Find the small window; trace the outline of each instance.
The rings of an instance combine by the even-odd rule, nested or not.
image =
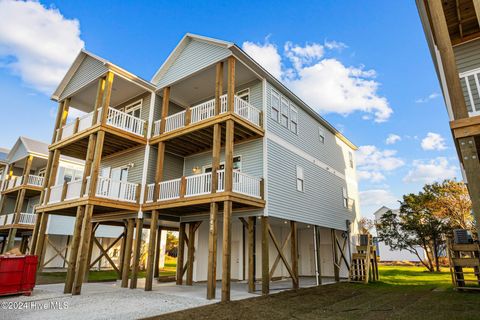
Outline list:
[[[237,96],[241,99],[247,102],[251,101],[250,100],[250,89],[249,88],[242,90],[238,92],[237,91]]]
[[[348,206],[348,198],[347,189],[344,187],[342,187],[343,203],[343,205],[346,209]]]
[[[278,93],[274,91],[272,91],[271,98],[271,118],[276,121],[279,122],[279,118],[280,102],[280,97]]]
[[[348,152],[349,160],[349,164],[351,168],[354,168],[353,155],[351,151]]]
[[[296,134],[298,133],[298,111],[296,106],[292,104],[290,104],[290,116],[291,114],[290,130]]]
[[[142,105],[142,101],[141,100],[129,105],[124,108],[124,112],[137,118],[140,118],[141,114]]]
[[[297,167],[296,169],[297,173],[297,180],[296,178],[297,184],[297,190],[301,192],[304,192],[304,172],[302,167],[298,166]]]
[[[284,127],[288,128],[289,112],[289,101],[286,99],[282,97],[281,100],[281,123]]]
[[[324,128],[319,127],[319,139],[321,143],[325,143],[325,133],[323,129]]]
[[[43,168],[39,170],[38,175],[39,176],[41,177],[45,177],[46,172],[46,168]]]
[[[233,171],[241,171],[241,156],[235,156],[233,159]],[[207,173],[212,172],[212,164],[203,167],[203,173]],[[221,162],[219,166],[219,170],[224,170],[225,168],[225,162]]]

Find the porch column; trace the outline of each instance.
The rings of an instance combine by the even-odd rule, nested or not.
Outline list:
[[[30,254],[34,254],[37,241],[38,237],[39,228],[40,222],[40,215],[37,211],[35,214],[36,219],[35,220],[34,228],[32,232],[32,235],[30,245],[30,251],[29,249]],[[0,206],[0,213],[1,211],[1,204]]]
[[[106,82],[106,77],[101,77],[103,78],[98,79],[97,90],[96,98],[94,108],[94,112],[92,118],[92,125],[93,125],[97,124],[98,120],[98,110],[103,107],[102,106],[102,102],[104,94]]]
[[[209,240],[208,244],[209,252],[208,258],[207,281],[207,300],[215,299],[216,283],[217,254],[217,221],[218,207],[218,203],[214,202],[210,204],[209,234]]]
[[[94,196],[96,194],[96,190],[101,160],[102,156],[105,133],[104,131],[98,131],[96,140],[94,153],[92,162],[91,166],[90,181],[89,191],[88,193],[90,197]]]
[[[222,256],[223,254],[222,263],[222,301],[230,301],[231,274],[231,227],[232,205],[232,201],[224,201],[223,226],[223,237]]]
[[[134,289],[137,288],[137,283],[139,266],[141,250],[142,235],[143,227],[143,218],[136,218],[135,239],[134,249],[133,256],[133,262],[131,278],[130,285],[130,289]]]
[[[269,266],[269,232],[268,230],[269,226],[268,217],[263,215],[261,219],[262,235],[262,294],[265,295],[269,294],[269,286],[270,278],[269,271],[270,273]]]
[[[160,134],[162,134],[165,132],[166,118],[168,115],[169,107],[170,91],[170,87],[165,87],[163,90],[162,105],[162,109],[160,123]]]
[[[72,293],[72,289],[75,276],[76,265],[81,238],[82,226],[85,213],[85,206],[78,206],[76,216],[71,245],[70,252],[68,259],[68,264],[66,280],[65,279],[64,293]]]
[[[88,190],[86,190],[87,186],[87,178],[90,176],[92,168],[92,164],[94,159],[95,152],[97,139],[97,135],[95,134],[90,134],[89,139],[87,150],[87,154],[86,154],[84,170],[82,178],[82,183],[80,193],[80,197],[82,197]]]
[[[64,101],[60,101],[58,104],[57,113],[54,128],[51,144],[53,144],[58,141],[57,140],[59,136],[58,137],[58,132],[57,130],[59,129],[63,112],[63,109]]]
[[[158,210],[153,210],[151,214],[150,229],[149,242],[147,260],[147,267],[145,287],[145,291],[152,291],[152,286],[154,275],[155,248],[156,242],[157,233],[158,225]]]
[[[43,268],[44,254],[46,231],[47,224],[48,222],[49,214],[45,212],[44,212],[39,216],[36,218],[41,220],[40,221],[38,231],[38,236],[34,254],[38,256],[38,261],[37,272],[41,272],[42,268]]]
[[[294,290],[299,288],[298,266],[298,252],[297,229],[297,225],[295,221],[290,221],[291,237],[290,236],[291,242],[291,261],[293,274],[295,275],[296,279],[292,276],[292,282]]]
[[[123,288],[127,288],[128,286],[128,281],[130,270],[131,260],[132,248],[134,228],[134,219],[128,219],[127,226],[125,249],[123,260],[123,261],[120,262],[123,264],[122,271],[122,276],[121,287]]]
[[[110,71],[106,74],[105,79],[105,88],[103,94],[102,103],[101,124],[104,125],[106,124],[108,116],[108,109],[110,105],[110,101],[111,97],[113,83],[114,79],[114,73]]]
[[[223,62],[218,62],[216,65],[216,71],[215,92],[215,115],[217,115],[221,113],[221,100],[220,98],[223,92]]]
[[[75,275],[72,290],[72,295],[78,295],[81,293],[81,289],[84,279],[86,271],[89,266],[89,254],[90,242],[94,240],[91,239],[92,231],[92,223],[91,221],[93,213],[94,207],[93,205],[85,205],[85,213],[83,219],[81,231],[79,249],[77,255],[77,260],[75,268]]]
[[[24,185],[24,186],[28,184],[28,180],[30,173],[34,157],[31,155],[29,155],[26,160],[25,168],[24,169],[23,174],[23,178],[22,185]]]
[[[153,197],[153,201],[156,202],[159,198],[159,193],[160,191],[159,184],[163,179],[164,160],[165,158],[165,142],[159,142],[158,145],[158,149],[156,165],[155,178],[155,183]]]
[[[85,270],[84,281],[84,282],[88,282],[89,274],[91,266],[92,256],[93,248],[95,240],[96,242],[95,234],[97,229],[99,225],[99,223],[95,223],[94,226],[92,222],[92,227],[89,245],[87,253],[87,266]]]
[[[45,172],[44,179],[40,196],[39,204],[42,205],[45,203],[44,199],[45,201],[46,188],[48,188],[49,178],[51,172],[53,161],[54,156],[54,152],[53,151],[49,151],[49,155],[48,157],[47,164]],[[32,242],[35,244],[35,241]]]
[[[49,199],[50,199],[51,187],[55,184],[59,167],[60,157],[61,154],[59,149],[55,149],[53,152],[51,165],[49,175],[47,176],[46,174],[46,182],[45,184],[46,188],[45,192],[44,203],[48,203]]]
[[[236,63],[235,57],[231,56],[228,59],[228,64],[227,85],[227,105],[228,111],[233,113],[234,111],[234,106],[235,84],[235,61]]]
[[[58,142],[61,138],[63,130],[63,126],[67,123],[66,122],[68,115],[70,104],[70,98],[68,98],[63,101],[62,110],[60,121],[58,125],[57,136],[57,140]]]
[[[155,261],[154,274],[154,278],[159,278],[160,274],[160,264],[161,254],[165,254],[165,253],[160,251],[162,251],[161,245],[162,231],[163,231],[161,226],[159,226],[157,232],[156,242],[155,253]]]
[[[255,293],[255,228],[254,230],[255,217],[248,217],[248,293]]]
[[[178,285],[182,285],[183,281],[183,277],[184,257],[184,249],[185,235],[185,224],[184,222],[180,222],[179,233],[179,239],[177,253],[176,280],[176,284]]]
[[[225,192],[232,192],[233,176],[233,154],[234,132],[234,120],[227,120],[226,123],[225,149],[225,176],[224,180],[225,186]]]
[[[199,222],[193,222],[189,223],[189,227],[188,246],[187,268],[186,285],[192,285],[193,283],[193,271],[195,255],[195,235],[197,230],[201,223],[201,221]]]
[[[120,280],[122,279],[123,269],[123,263],[125,255],[125,249],[127,233],[127,229],[126,224],[123,229],[124,229],[123,234],[120,245],[119,260],[118,266],[119,272],[117,279]]]

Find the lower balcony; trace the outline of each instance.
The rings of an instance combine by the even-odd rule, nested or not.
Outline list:
[[[20,213],[20,218],[18,224],[21,225],[27,225],[32,226],[35,224],[36,220],[36,214],[32,213]],[[15,213],[9,213],[11,214],[1,215],[0,218],[0,227],[3,227],[14,224],[15,217]]]
[[[20,176],[16,177],[13,177],[13,178],[6,181],[5,182],[3,191],[8,191],[17,188],[18,188],[25,184],[23,184],[24,176]],[[44,181],[44,177],[35,175],[28,175],[28,177],[27,181],[25,185],[29,187],[36,188],[41,188],[43,185]]]

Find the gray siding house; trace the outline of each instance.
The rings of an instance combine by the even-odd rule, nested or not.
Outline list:
[[[176,284],[207,281],[207,298],[214,299],[216,280],[222,280],[222,300],[229,300],[230,281],[246,281],[246,291],[261,290],[266,294],[272,281],[290,279],[294,288],[327,278],[338,280],[347,277],[351,245],[356,234],[359,209],[355,162],[355,145],[233,43],[187,33],[149,82],[107,61],[85,51],[81,52],[51,98],[60,104],[50,155],[45,192],[36,210],[38,214],[34,251],[41,254],[44,241],[42,226],[48,222],[48,213],[75,217],[74,234],[83,235],[71,243],[66,291],[79,295],[92,241],[91,230],[100,225],[120,226],[124,230],[120,258],[115,266],[124,287],[136,288],[141,242],[148,242],[146,290],[151,290],[152,280],[157,274],[160,253],[159,239],[166,229],[180,232]],[[66,185],[57,183],[55,163],[60,154],[84,160],[86,169],[82,177]],[[84,116],[67,121],[61,117],[72,108],[84,112]],[[143,228],[149,228],[148,239],[142,239]]]

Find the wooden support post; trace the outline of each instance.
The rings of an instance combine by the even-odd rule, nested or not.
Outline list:
[[[236,63],[235,57],[231,56],[228,59],[228,64],[227,85],[227,104],[228,112],[234,112],[234,106],[235,84],[235,61]]]
[[[322,275],[321,266],[322,262],[321,259],[321,252],[320,248],[321,240],[320,227],[318,226],[314,226],[315,240],[314,238],[315,243],[315,247],[316,251],[315,250],[316,268],[316,274],[318,286],[322,284]]]
[[[340,269],[338,263],[338,254],[336,246],[336,242],[335,229],[331,229],[331,236],[333,257],[334,274],[334,278],[336,282],[339,282],[340,280],[340,275],[339,277],[340,271]]]
[[[135,238],[135,242],[133,256],[133,262],[131,278],[130,285],[130,289],[134,289],[137,288],[137,283],[139,267],[140,258],[141,250],[142,235],[143,225],[143,219],[139,218],[136,219]]]
[[[90,134],[89,139],[87,150],[87,154],[86,156],[84,170],[82,179],[82,183],[80,192],[80,196],[83,197],[88,190],[86,190],[87,186],[87,177],[89,177],[92,169],[92,163],[93,163],[96,146],[97,136],[96,134]]]
[[[128,286],[128,281],[130,270],[132,247],[134,228],[134,219],[128,219],[127,226],[126,240],[124,257],[122,263],[123,264],[122,269],[122,276],[121,287],[123,288],[127,288]]]
[[[292,266],[291,267],[294,274],[296,278],[292,277],[292,282],[294,290],[299,288],[298,265],[298,254],[297,249],[298,251],[297,230],[297,226],[295,221],[290,221],[291,241],[291,262]]]
[[[156,243],[158,224],[158,210],[153,210],[151,214],[150,229],[149,242],[147,260],[147,266],[145,286],[145,291],[151,291],[153,282],[154,274],[154,266],[156,247],[155,249]]]
[[[35,252],[35,248],[38,237],[39,228],[40,222],[40,216],[37,212],[36,214],[36,218],[33,231],[32,230],[32,235],[30,245],[30,254],[34,254]],[[1,211],[1,205],[0,207],[0,213]],[[1,249],[0,252],[2,252]]]
[[[153,198],[153,202],[156,202],[159,198],[159,184],[163,179],[164,160],[165,158],[165,143],[163,142],[159,142],[158,145],[158,149],[156,166],[155,177],[155,182]]]
[[[162,108],[160,124],[160,134],[162,134],[165,132],[166,118],[168,115],[169,108],[170,92],[170,87],[165,87],[163,90],[162,104]]]
[[[57,113],[54,128],[52,139],[52,141],[51,143],[53,144],[59,139],[58,130],[59,129],[62,116],[63,110],[64,101],[60,101],[58,104]]]
[[[54,184],[56,180],[60,159],[60,154],[61,154],[59,149],[55,149],[52,156],[52,160],[50,170],[48,177],[46,184],[44,203],[46,203],[49,201],[50,197],[51,188]]]
[[[254,245],[255,235],[254,225],[255,221],[255,217],[248,217],[248,292],[251,293],[255,292],[255,268],[254,253],[255,249]]]
[[[73,238],[71,244],[68,267],[67,270],[67,274],[64,289],[64,293],[71,293],[75,276],[76,265],[81,238],[82,227],[84,218],[85,210],[85,206],[78,206],[77,211],[73,233]]]
[[[194,264],[195,246],[195,229],[196,222],[192,223],[189,223],[189,227],[188,229],[189,233],[188,238],[189,239],[187,247],[187,270],[186,281],[186,285],[192,285],[193,283],[193,268]]]
[[[223,93],[223,62],[218,62],[216,65],[216,71],[215,92],[215,115],[219,115],[221,112],[221,96]]]
[[[461,159],[465,173],[467,177],[467,185],[472,203],[472,210],[474,214],[477,224],[476,223],[477,233],[480,229],[480,178],[479,180],[480,170],[479,153],[477,149],[477,143],[476,138],[472,137],[467,137],[458,139],[459,150],[461,155]]]
[[[451,101],[452,109],[455,119],[468,118],[468,112],[461,85],[455,57],[449,34],[444,12],[443,10],[442,1],[426,1],[425,3],[429,8],[431,19],[431,23],[435,39],[440,55],[448,91],[448,95]]]
[[[99,172],[103,149],[103,145],[105,136],[105,132],[103,131],[98,131],[95,146],[94,154],[91,166],[90,181],[90,189],[88,193],[90,197],[94,196],[96,192],[96,187],[98,179]]]
[[[161,247],[161,241],[162,231],[163,231],[161,226],[159,226],[157,232],[155,252],[155,259],[154,274],[154,278],[158,278],[160,275],[160,260],[161,254],[165,254],[165,252],[161,252],[164,250]]]
[[[27,158],[23,174],[23,181],[22,185],[24,185],[24,186],[28,184],[28,180],[30,173],[32,164],[34,157],[31,155],[30,154]]]
[[[102,106],[102,102],[105,88],[106,81],[105,77],[101,77],[98,81],[96,98],[94,108],[94,112],[92,118],[92,123],[93,125],[97,124],[98,120],[98,110],[103,107]]]
[[[125,253],[125,249],[127,233],[127,228],[128,227],[124,226],[123,236],[122,237],[120,245],[119,260],[119,275],[117,279],[120,280],[122,279],[123,269],[123,264]]]
[[[208,258],[207,281],[207,300],[215,299],[216,284],[217,252],[217,221],[218,207],[218,203],[214,202],[210,204],[209,234],[209,240],[208,244],[209,252]]]
[[[68,115],[70,104],[70,98],[68,98],[64,100],[62,106],[62,111],[61,115],[60,122],[58,125],[57,136],[57,141],[60,141],[62,137],[63,129],[63,127],[66,123],[67,117],[68,119]]]
[[[224,201],[223,224],[223,231],[222,262],[222,301],[230,301],[231,274],[231,227],[232,205],[232,201]]]
[[[214,126],[213,135],[213,139],[212,162],[212,193],[216,193],[220,186],[218,186],[218,182],[217,173],[219,169],[220,163],[221,140],[221,129],[222,131],[220,124],[215,124]]]
[[[53,163],[54,153],[53,151],[49,151],[49,154],[45,171],[44,182],[43,180],[42,188],[40,196],[39,204],[45,204],[45,198],[46,190],[44,190],[48,187],[50,174],[52,167]],[[33,244],[35,244],[35,241],[33,241]]]
[[[88,256],[91,239],[92,231],[92,225],[91,221],[93,213],[94,205],[85,205],[85,211],[81,231],[79,249],[77,255],[77,260],[75,268],[75,275],[73,284],[72,289],[72,295],[79,295],[81,292],[82,285],[84,281],[86,270],[89,266],[89,258]]]
[[[183,273],[184,257],[184,253],[185,231],[185,223],[181,221],[179,229],[179,238],[177,255],[176,278],[176,284],[178,285],[182,285],[183,281]]]
[[[233,181],[233,156],[234,134],[234,120],[227,120],[226,123],[225,149],[225,175],[224,179],[225,187],[225,191],[228,192],[232,191]]]
[[[37,241],[35,248],[35,253],[38,257],[38,259],[37,272],[41,272],[43,266],[44,254],[43,256],[45,244],[46,230],[48,219],[49,214],[45,212],[43,212],[40,217],[36,218],[41,220],[40,222]]]
[[[184,125],[187,126],[191,123],[191,111],[190,107],[187,107],[185,110],[185,120]]]
[[[109,110],[110,102],[112,91],[114,76],[113,72],[110,71],[106,74],[105,79],[105,87],[103,93],[101,108],[102,107],[101,119],[100,124],[105,125],[107,121]]]
[[[91,269],[91,264],[92,258],[93,246],[95,242],[96,238],[95,237],[96,229],[98,228],[99,224],[100,223],[97,223],[93,226],[92,224],[91,236],[88,249],[87,256],[87,265],[85,269],[85,271],[84,282],[88,282],[90,269]]]
[[[262,234],[262,294],[264,295],[269,294],[270,275],[269,274],[269,231],[268,232],[269,227],[268,218],[267,216],[262,216],[261,220]]]

